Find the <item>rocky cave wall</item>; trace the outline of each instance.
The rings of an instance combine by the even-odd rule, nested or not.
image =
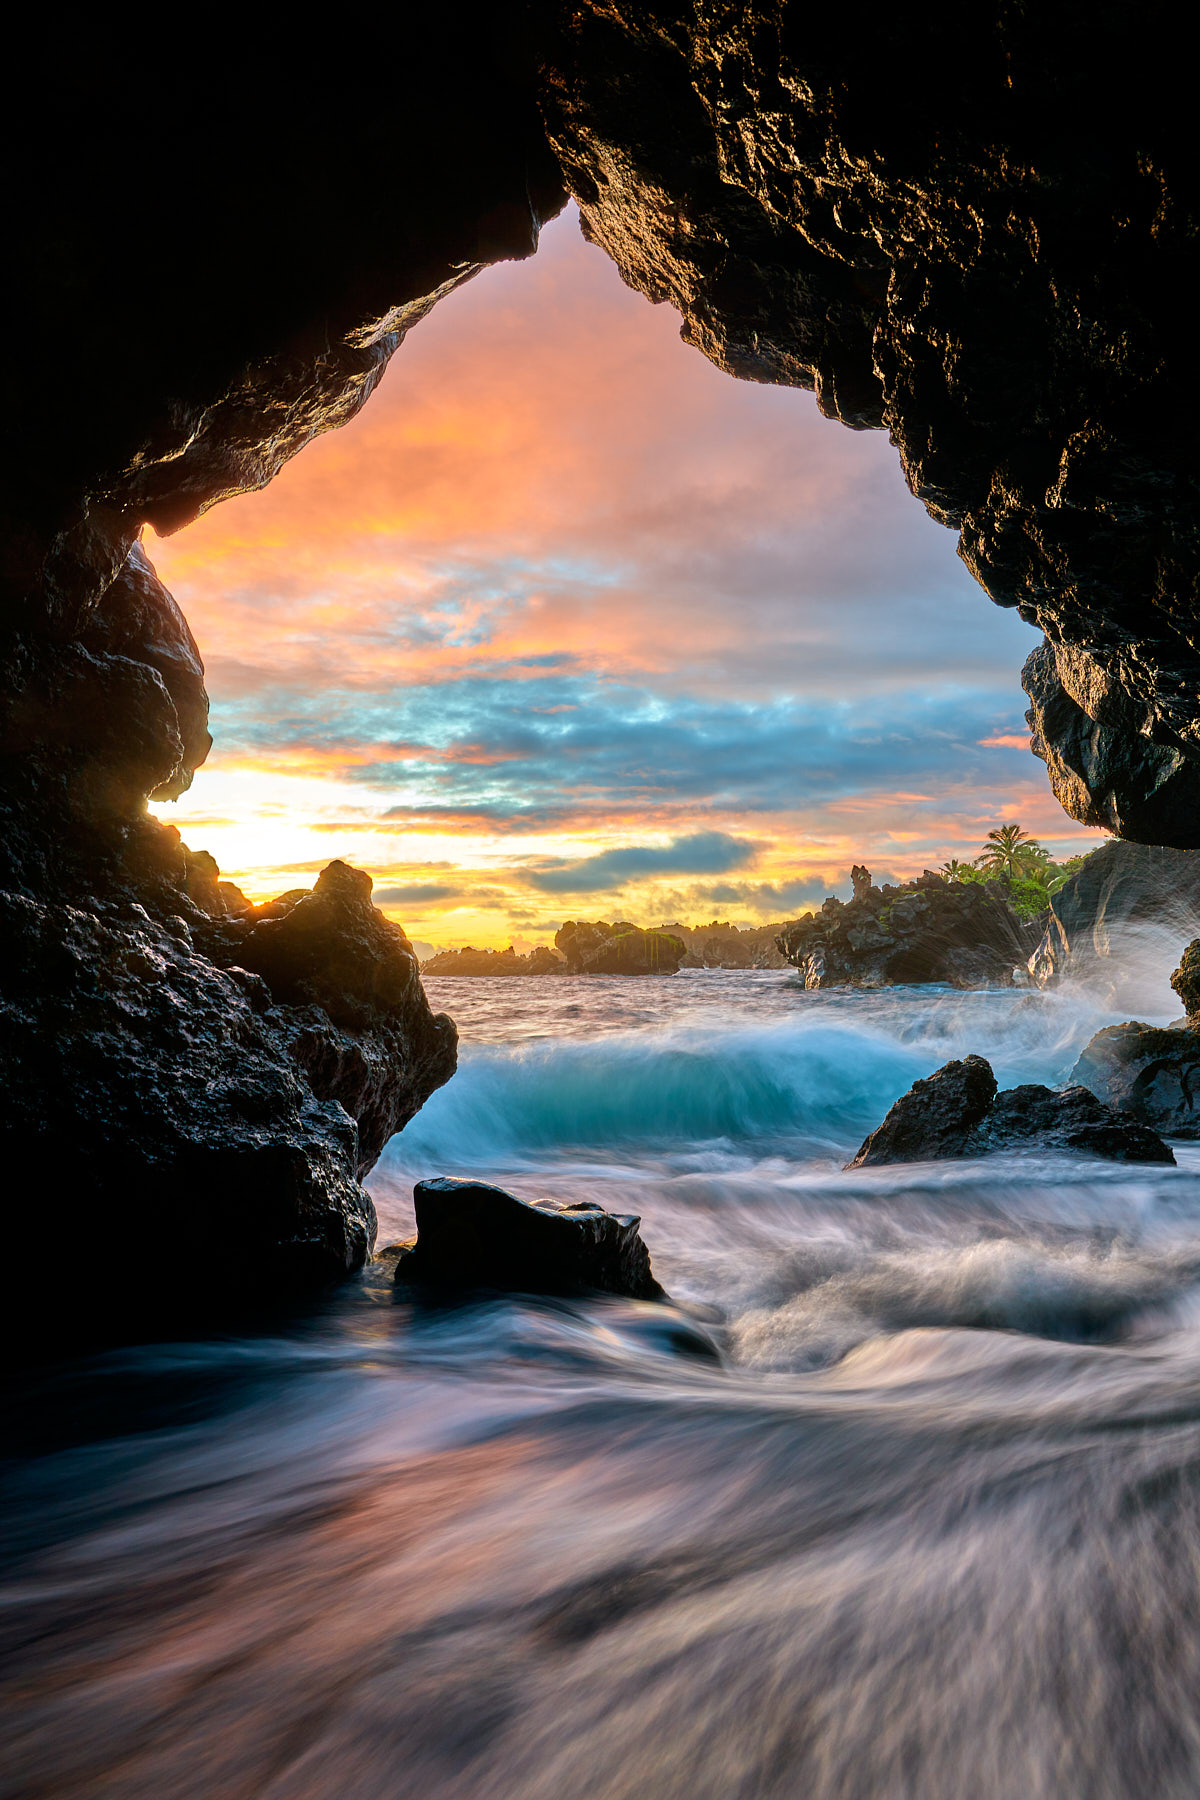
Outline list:
[[[734,376],[812,387],[830,419],[891,432],[914,494],[960,537],[961,554],[995,601],[1019,608],[1046,636],[1025,669],[1034,746],[1072,816],[1146,842],[1194,846],[1200,758],[1194,352],[1195,162],[1172,8],[1052,5],[819,13],[792,0],[734,6],[531,0],[531,4],[364,21],[332,41],[256,17],[196,34],[176,59],[156,48],[157,14],[72,14],[31,21],[4,130],[14,279],[5,288],[6,400],[0,512],[0,870],[6,913],[0,1050],[13,1155],[33,1149],[55,1197],[15,1209],[11,1265],[21,1271],[95,1219],[125,1222],[91,1240],[90,1316],[135,1314],[166,1248],[190,1305],[334,1275],[362,1260],[373,1230],[359,1179],[382,1140],[453,1068],[453,1027],[430,1016],[405,939],[335,867],[314,900],[235,919],[172,832],[146,818],[146,800],[182,793],[209,746],[201,655],[139,543],[144,526],[175,530],[221,499],[263,484],[316,433],[344,423],[366,401],[405,334],[439,298],[492,260],[533,254],[541,224],[574,194],[586,229],[636,289],[680,309],[685,337]],[[294,911],[289,957],[263,950]]]

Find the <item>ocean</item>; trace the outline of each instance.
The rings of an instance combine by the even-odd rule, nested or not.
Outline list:
[[[410,1233],[413,1180],[445,1173],[635,1213],[672,1306],[511,1298],[401,1305],[378,1279],[351,1284],[308,1317],[250,1337],[124,1350],[46,1371],[12,1410],[4,1500],[3,1800],[327,1800],[562,1800],[829,1800],[1195,1796],[1200,1769],[1200,1146],[1177,1146],[1177,1169],[1038,1154],[847,1172],[842,1167],[900,1092],[955,1054],[987,1055],[1001,1083],[1063,1081],[1091,1032],[1120,1017],[1175,1017],[1163,959],[1146,958],[1122,990],[805,992],[790,972],[684,971],[673,977],[430,981],[430,999],[460,1022],[461,1071],[388,1148],[371,1181],[383,1246]],[[46,1305],[69,1305],[82,1247],[69,1246],[47,1280]]]

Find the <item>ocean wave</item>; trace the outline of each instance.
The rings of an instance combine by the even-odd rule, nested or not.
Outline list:
[[[1002,1082],[1062,1079],[1089,1031],[1100,1022],[1089,997],[995,992],[963,994],[900,989],[887,994],[791,995],[792,1013],[744,1024],[693,1019],[683,1026],[586,1035],[586,1018],[576,1034],[513,1044],[466,1044],[456,1078],[431,1099],[386,1153],[385,1174],[532,1167],[552,1153],[606,1157],[685,1144],[790,1145],[794,1154],[836,1156],[852,1151],[903,1091],[951,1057],[972,1051],[990,1057]],[[598,1022],[609,997],[600,990],[595,1001]]]

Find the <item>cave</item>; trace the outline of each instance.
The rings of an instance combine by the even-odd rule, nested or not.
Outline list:
[[[1064,810],[1078,822],[1148,845],[1200,847],[1200,662],[1191,295],[1196,224],[1183,69],[1166,8],[1018,6],[835,18],[784,0],[744,7],[533,3],[347,34],[331,58],[317,42],[253,19],[170,60],[143,31],[91,15],[32,29],[6,134],[16,278],[6,291],[9,393],[3,486],[0,1046],[7,1162],[25,1174],[9,1207],[9,1329],[23,1345],[163,1332],[292,1302],[361,1267],[374,1242],[373,1211],[361,1183],[388,1138],[454,1070],[454,1025],[429,1009],[406,937],[373,909],[366,877],[334,863],[312,892],[238,918],[203,860],[147,815],[148,801],[184,792],[209,748],[201,651],[145,553],[143,531],[177,532],[214,504],[268,483],[288,459],[362,408],[409,328],[491,262],[535,255],[540,230],[569,200],[630,287],[679,311],[683,337],[733,378],[812,389],[830,427],[890,432],[914,498],[951,529],[985,599],[1015,609],[1044,635],[1024,669],[1033,747]],[[70,1296],[68,1328],[32,1290],[52,1233]]]

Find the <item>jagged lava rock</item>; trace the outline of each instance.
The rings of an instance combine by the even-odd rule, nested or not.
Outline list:
[[[418,1238],[403,1249],[394,1273],[397,1284],[420,1281],[466,1289],[483,1288],[561,1295],[601,1292],[646,1300],[663,1299],[663,1290],[652,1275],[648,1251],[637,1230],[641,1220],[632,1215],[616,1215],[589,1203],[527,1202],[492,1184],[441,1177],[419,1182],[413,1191]]]
[[[996,1095],[997,1084],[991,1067],[983,1058],[972,1055],[960,1060],[953,1060],[927,1078],[921,1079],[893,1105],[878,1128],[867,1137],[848,1169],[962,1155],[971,1131],[984,1119]]]
[[[1014,969],[1026,962],[1036,930],[1014,910],[999,882],[956,883],[929,871],[913,882],[880,888],[870,884],[867,870],[859,868],[854,897],[846,903],[830,896],[817,914],[808,914],[785,928],[776,939],[779,951],[803,973],[806,987],[856,986],[875,987],[909,983],[948,983],[957,987],[1012,986]]]
[[[229,1315],[262,1312],[355,1271],[369,1253],[375,1237],[374,1207],[360,1184],[386,1140],[454,1070],[454,1025],[429,1009],[406,938],[369,905],[369,880],[338,865],[277,921],[282,929],[304,903],[302,921],[264,950],[260,924],[203,911],[188,895],[178,835],[155,828],[150,835],[165,857],[162,873],[83,905],[0,891],[0,935],[6,950],[0,1012],[0,1064],[6,1101],[0,1116],[0,1152],[10,1173],[36,1170],[41,1206],[16,1182],[5,1218],[4,1334],[17,1349],[190,1330]],[[70,1287],[50,1277],[58,1305],[34,1278],[59,1243],[71,1245]]]
[[[1098,848],[1051,898],[1044,934],[1029,960],[1030,973],[1040,986],[1047,986],[1066,975],[1094,977],[1109,958],[1119,954],[1124,934],[1150,925],[1188,937],[1200,924],[1200,852],[1113,841]]]
[[[1080,1084],[1056,1091],[1039,1084],[1026,1084],[999,1093],[981,1125],[971,1134],[965,1154],[977,1155],[995,1151],[1029,1147],[1074,1150],[1111,1160],[1135,1163],[1175,1163],[1174,1155],[1158,1134],[1144,1124],[1122,1117]]]
[[[847,1169],[972,1156],[1025,1148],[1072,1150],[1116,1161],[1173,1164],[1176,1158],[1155,1132],[1143,1124],[1122,1118],[1080,1085],[1058,1092],[1036,1083],[998,1092],[993,1069],[985,1059],[973,1055],[949,1062],[929,1077],[919,1081],[893,1105],[880,1126],[866,1139]]]

